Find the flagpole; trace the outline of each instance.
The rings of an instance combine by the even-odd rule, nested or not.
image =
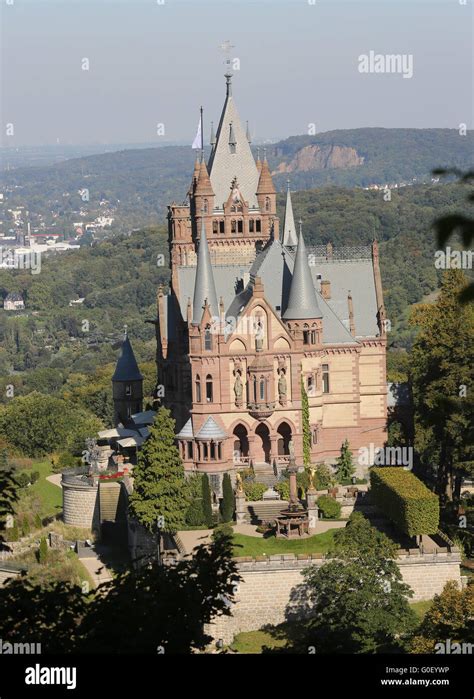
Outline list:
[[[203,162],[204,158],[204,140],[203,133],[204,135],[203,120],[203,108],[202,105],[200,109],[201,121],[201,162]]]

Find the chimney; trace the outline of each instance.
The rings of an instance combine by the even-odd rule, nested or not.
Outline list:
[[[331,290],[330,281],[328,280],[321,280],[321,294],[324,299],[327,300],[331,298]]]

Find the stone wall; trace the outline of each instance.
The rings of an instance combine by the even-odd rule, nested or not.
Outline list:
[[[67,478],[63,477],[61,482],[63,495],[63,519],[65,524],[80,527],[92,529],[98,528],[99,522],[98,486],[89,484],[78,479]]]
[[[238,562],[239,571],[242,577],[236,596],[236,604],[232,607],[232,617],[220,617],[205,629],[216,639],[222,639],[226,644],[230,643],[235,635],[242,631],[256,630],[267,624],[276,625],[288,620],[308,617],[307,592],[302,575],[302,570],[310,565],[321,566],[324,562],[320,554],[311,556],[287,554],[267,557],[266,559],[243,559]],[[404,580],[412,588],[414,595],[410,602],[431,599],[435,594],[440,593],[448,580],[456,580],[461,587],[460,570],[460,552],[439,552],[435,554],[421,554],[417,551],[398,556],[398,563]]]

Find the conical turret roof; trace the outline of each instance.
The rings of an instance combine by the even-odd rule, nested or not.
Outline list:
[[[296,247],[298,242],[298,238],[294,220],[289,180],[288,179],[288,184],[286,202],[283,236],[283,245],[289,247]]]
[[[210,309],[211,315],[217,316],[219,312],[213,272],[210,257],[205,227],[205,220],[203,216],[202,223],[201,234],[198,252],[193,301],[193,323],[199,324],[201,320],[204,306],[206,299]]]
[[[206,164],[204,160],[200,163],[199,172],[195,193],[201,195],[212,195],[214,194],[213,190],[207,169]]]
[[[318,318],[322,317],[317,298],[316,290],[315,290],[308,261],[305,243],[301,229],[300,230],[289,296],[288,306],[283,315],[283,320],[296,320]]]
[[[266,157],[265,157],[262,163],[261,168],[258,186],[257,194],[275,194],[276,192],[271,175]]]
[[[139,381],[144,378],[141,374],[127,333],[125,333],[119,356],[114,373],[112,377],[112,381]]]

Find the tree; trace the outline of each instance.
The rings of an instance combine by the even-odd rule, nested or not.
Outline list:
[[[336,461],[337,466],[336,475],[339,483],[345,480],[349,480],[356,470],[353,463],[352,453],[349,446],[349,442],[346,438],[341,446],[340,455]]]
[[[13,516],[15,511],[14,506],[18,499],[18,484],[14,476],[14,469],[10,467],[5,468],[0,468],[0,551],[4,550],[5,546],[4,545],[5,538],[3,533],[5,529],[6,521],[8,515]]]
[[[415,447],[418,456],[421,475],[436,479],[436,491],[444,499],[459,498],[462,478],[468,474],[474,474],[474,402],[470,396],[474,380],[474,365],[471,358],[474,341],[474,308],[470,305],[460,305],[459,296],[466,285],[465,275],[455,268],[444,273],[440,294],[435,304],[418,306],[412,314],[411,322],[420,329],[413,347],[411,375],[414,405]]]
[[[301,391],[302,413],[303,437],[303,461],[305,466],[307,467],[311,465],[311,433],[309,417],[309,405],[307,393],[305,389],[303,378],[301,378]]]
[[[44,564],[47,562],[48,556],[48,547],[46,537],[41,537],[39,550],[38,555],[38,559],[40,564]]]
[[[139,453],[138,462],[134,469],[134,488],[130,498],[130,513],[150,532],[155,533],[159,530],[174,534],[184,523],[184,515],[187,505],[184,469],[175,440],[175,422],[168,409],[161,407],[157,413],[148,438]]]
[[[309,588],[309,610],[311,617],[305,625],[301,635],[295,642],[295,649],[307,650],[310,645],[319,653],[370,653],[398,649],[402,646],[404,637],[414,627],[415,617],[406,599],[414,593],[403,581],[395,559],[397,546],[382,533],[377,530],[359,513],[353,513],[346,528],[336,531],[333,546],[328,555],[331,560],[318,568],[312,566],[303,573]]]
[[[202,480],[202,504],[204,516],[205,523],[208,528],[211,528],[213,525],[213,519],[212,504],[210,487],[208,475],[203,473]]]
[[[240,579],[232,554],[232,542],[229,536],[222,534],[209,545],[201,545],[194,550],[192,558],[180,561],[174,566],[160,566],[155,563],[135,569],[131,567],[119,573],[110,581],[99,586],[93,595],[86,597],[77,586],[65,582],[40,586],[20,578],[12,579],[0,588],[0,626],[6,639],[33,638],[42,645],[42,653],[157,653],[161,647],[165,653],[191,653],[205,648],[212,639],[205,631],[205,626],[221,615],[230,615],[236,587]]]
[[[235,507],[235,501],[234,494],[230,477],[229,473],[225,473],[223,477],[223,496],[220,509],[223,522],[228,522],[232,521],[234,515]]]
[[[436,651],[435,644],[441,642],[446,642],[449,638],[452,643],[472,642],[474,638],[474,586],[470,585],[464,589],[460,589],[455,581],[448,581],[439,595],[435,595],[432,605],[425,615],[414,635],[410,647],[412,653],[432,653]]]

